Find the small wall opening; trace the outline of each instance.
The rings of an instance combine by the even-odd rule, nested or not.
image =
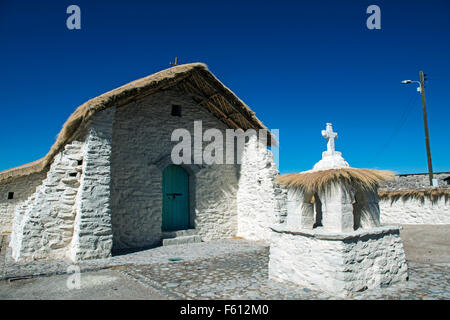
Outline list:
[[[361,191],[357,191],[355,194],[354,198],[353,207],[353,230],[357,230],[361,228],[361,222],[362,206],[365,201],[365,199],[364,195]]]
[[[353,205],[353,230],[356,230],[360,228],[361,227],[360,223],[361,217],[361,213],[359,209],[358,211],[358,203],[355,202]]]
[[[8,192],[8,196],[7,199],[10,200],[14,198],[14,192]]]
[[[176,116],[181,117],[181,109],[182,111],[181,105],[172,105],[171,114],[172,116]]]
[[[313,227],[314,228],[321,227],[323,226],[322,221],[322,204],[319,197],[317,193],[315,193],[313,198],[314,200],[314,207],[315,221]]]

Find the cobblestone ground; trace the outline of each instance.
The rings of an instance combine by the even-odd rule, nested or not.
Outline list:
[[[325,293],[285,283],[280,283],[268,280],[268,247],[266,243],[237,240],[225,240],[196,244],[161,247],[113,257],[109,259],[88,261],[78,264],[83,271],[111,268],[122,273],[146,286],[150,286],[171,299],[341,299]],[[381,289],[369,290],[355,296],[351,299],[450,299],[450,263],[428,264],[408,261],[409,271],[409,281]],[[19,264],[7,259],[2,269],[2,278],[44,275],[65,273],[71,262],[63,261],[47,263],[43,262],[28,264],[23,263]]]
[[[122,272],[139,281],[154,288],[172,299],[287,299],[342,299],[322,292],[296,286],[292,284],[274,282],[267,279],[268,269],[268,248],[262,248],[250,253],[241,253],[226,257],[218,257],[193,261],[179,261],[168,263],[136,266],[130,265],[123,268]],[[449,265],[429,265],[410,263],[409,281],[402,284],[396,284],[388,288],[368,290],[351,299],[450,299],[450,282]]]
[[[263,242],[250,241],[242,239],[225,239],[225,240],[205,242],[201,243],[157,247],[152,249],[143,250],[132,253],[117,255],[107,259],[102,259],[83,261],[77,264],[80,268],[82,272],[98,270],[110,267],[131,264],[136,265],[162,263],[168,263],[171,258],[181,258],[185,261],[190,261],[200,259],[211,258],[219,256],[227,256],[240,253],[252,252],[268,246]],[[8,246],[5,252],[0,252],[0,280],[5,279],[20,277],[61,274],[66,273],[69,266],[75,264],[67,260],[50,261],[35,261],[31,263],[15,262],[11,257],[11,250]]]

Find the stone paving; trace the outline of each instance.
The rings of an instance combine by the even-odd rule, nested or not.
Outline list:
[[[261,242],[255,242],[239,239],[230,239],[203,243],[162,247],[116,256],[109,259],[86,261],[79,264],[82,271],[110,268],[122,273],[146,286],[150,286],[170,299],[313,299],[342,299],[326,293],[296,286],[292,284],[275,282],[267,279],[268,267],[268,244]],[[428,264],[408,261],[409,271],[409,281],[381,289],[367,290],[349,299],[450,299],[450,263]],[[71,263],[67,261],[32,263],[34,264],[17,264],[8,259],[2,270],[3,279],[23,276],[65,273]]]
[[[262,248],[254,252],[246,253],[239,253],[232,256],[211,258],[194,261],[179,261],[168,263],[136,266],[130,265],[123,268],[122,272],[152,287],[172,299],[274,299],[278,300],[305,299],[343,299],[326,293],[296,286],[292,284],[275,282],[268,279],[268,248]],[[368,290],[348,299],[450,299],[450,281],[449,264],[435,265],[429,265],[414,263],[409,263],[410,267],[409,279],[408,283],[396,284],[388,288]]]
[[[82,272],[89,271],[98,270],[110,267],[130,264],[139,265],[143,264],[166,263],[172,258],[181,258],[185,261],[189,261],[219,256],[226,256],[235,254],[255,251],[268,246],[268,243],[257,241],[250,241],[242,239],[223,239],[225,240],[212,241],[200,243],[158,247],[124,254],[116,255],[108,259],[87,260],[76,263],[80,268]],[[23,262],[15,262],[11,257],[11,252],[8,246],[5,252],[0,253],[0,280],[12,278],[45,275],[49,275],[66,273],[69,266],[75,264],[68,260],[57,260],[50,261],[38,260],[31,263]]]

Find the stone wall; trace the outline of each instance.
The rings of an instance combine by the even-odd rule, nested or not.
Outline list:
[[[402,198],[394,200],[390,199],[381,199],[379,203],[381,215],[380,219],[382,224],[450,224],[450,199],[447,199],[444,195],[433,201],[428,196],[423,199],[413,198],[402,199]]]
[[[74,221],[76,214],[75,202],[82,173],[81,164],[84,146],[83,142],[75,141],[66,145],[63,151],[56,155],[45,178],[42,183],[30,197],[15,209],[13,227],[10,245],[12,249],[13,258],[17,260],[29,260],[50,258],[59,259],[65,258],[73,236],[74,226]]]
[[[86,136],[66,145],[63,151],[56,155],[48,171],[47,176],[37,188],[35,193],[15,209],[13,229],[10,243],[13,258],[17,260],[52,259],[61,259],[68,258],[74,261],[82,259],[101,258],[107,257],[111,254],[112,238],[110,206],[110,165],[112,126],[114,120],[115,108],[110,108],[94,115],[90,123],[88,132]]]
[[[0,183],[0,234],[4,234],[11,233],[15,208],[28,199],[35,191],[37,186],[41,184],[46,175],[46,171],[40,173],[36,173],[14,179],[5,183]],[[13,192],[13,199],[8,199],[9,192]]]
[[[94,115],[91,121],[89,130],[84,147],[82,174],[80,181],[80,186],[76,198],[75,209],[77,213],[74,223],[74,234],[68,254],[73,261],[97,258],[105,258],[111,255],[112,243],[112,231],[110,201],[110,182],[111,180],[110,163],[112,144],[112,131],[115,113],[115,107],[111,107]]]
[[[286,195],[287,191],[280,186],[275,180],[279,173],[273,160],[273,156],[271,151],[261,144],[256,135],[252,135],[243,150],[241,172],[239,182],[239,189],[237,197],[238,221],[238,230],[237,235],[252,240],[268,240],[270,237],[270,230],[269,226],[284,222],[287,213],[286,204]]]
[[[191,133],[193,143],[194,121],[202,120],[203,131],[210,128],[217,128],[225,135],[226,126],[214,116],[177,89],[171,89],[138,101],[117,110],[114,124],[111,166],[112,179],[111,184],[111,205],[114,248],[119,249],[157,245],[161,242],[162,206],[162,170],[171,163],[171,149],[179,142],[171,142],[171,136],[174,129],[185,128]],[[234,237],[237,230],[237,211],[236,196],[238,187],[239,165],[219,165],[193,164],[184,166],[190,175],[191,213],[192,228],[196,228],[203,240]],[[171,115],[172,105],[179,105],[183,108],[181,117]],[[209,141],[202,144],[207,145]]]
[[[405,174],[401,175],[397,175],[393,181],[386,182],[386,184],[383,188],[396,190],[399,189],[417,189],[430,188],[429,178],[429,174]],[[434,173],[433,178],[440,179],[440,183],[439,187],[444,188],[449,188],[450,186],[448,183],[442,180],[450,176],[450,172],[444,172],[442,173]]]
[[[396,197],[393,199],[384,198],[379,200],[381,219],[381,224],[450,224],[450,199],[444,195],[433,200],[426,196],[422,199],[415,197]],[[397,175],[393,181],[387,182],[381,188],[386,191],[393,190],[417,190],[430,189],[429,178],[428,174],[406,174],[404,175]],[[441,173],[434,173],[434,178],[440,179],[440,183],[439,188],[444,189],[450,187],[443,179],[450,177],[450,172],[443,172]]]
[[[15,210],[13,231],[11,243],[14,258],[24,260],[47,258],[76,260],[109,257],[112,247],[116,249],[135,248],[160,245],[162,237],[162,172],[171,162],[172,149],[179,141],[171,141],[172,131],[182,128],[188,130],[194,140],[194,121],[202,121],[201,135],[208,129],[218,129],[225,139],[227,126],[182,92],[175,89],[170,89],[133,102],[119,108],[109,108],[94,115],[82,138],[69,144],[55,157],[46,177],[34,193]],[[239,228],[240,235],[252,239],[269,239],[268,224],[282,222],[286,213],[284,201],[285,192],[273,182],[278,173],[270,152],[266,147],[256,148],[257,140],[252,140],[246,145],[242,164],[182,164],[189,174],[190,206],[190,227],[195,229],[204,241],[236,236]],[[172,104],[182,106],[182,117],[171,115]],[[209,145],[211,141],[204,141],[202,147]]]
[[[359,291],[386,286],[399,281],[405,281],[407,277],[407,266],[402,243],[398,229],[392,229],[380,227],[367,231],[355,231],[351,233],[331,234],[324,234],[319,231],[305,230],[298,232],[289,231],[277,226],[272,234],[270,251],[269,272],[269,278],[279,281],[286,281],[312,288],[322,290],[342,296],[347,296]]]

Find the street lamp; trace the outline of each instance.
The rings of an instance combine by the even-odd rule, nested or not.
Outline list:
[[[426,106],[425,99],[424,74],[421,70],[419,73],[420,81],[404,80],[400,83],[405,84],[416,83],[420,85],[417,89],[418,92],[421,93],[422,99],[423,114],[424,124],[425,138],[427,154],[428,168],[430,185],[433,185],[433,173],[431,156],[430,147],[429,135],[428,130],[428,126]]]
[[[421,93],[421,84],[419,81],[405,80],[404,80],[400,83],[404,84],[415,83],[419,84],[419,87],[417,89],[418,92]]]

